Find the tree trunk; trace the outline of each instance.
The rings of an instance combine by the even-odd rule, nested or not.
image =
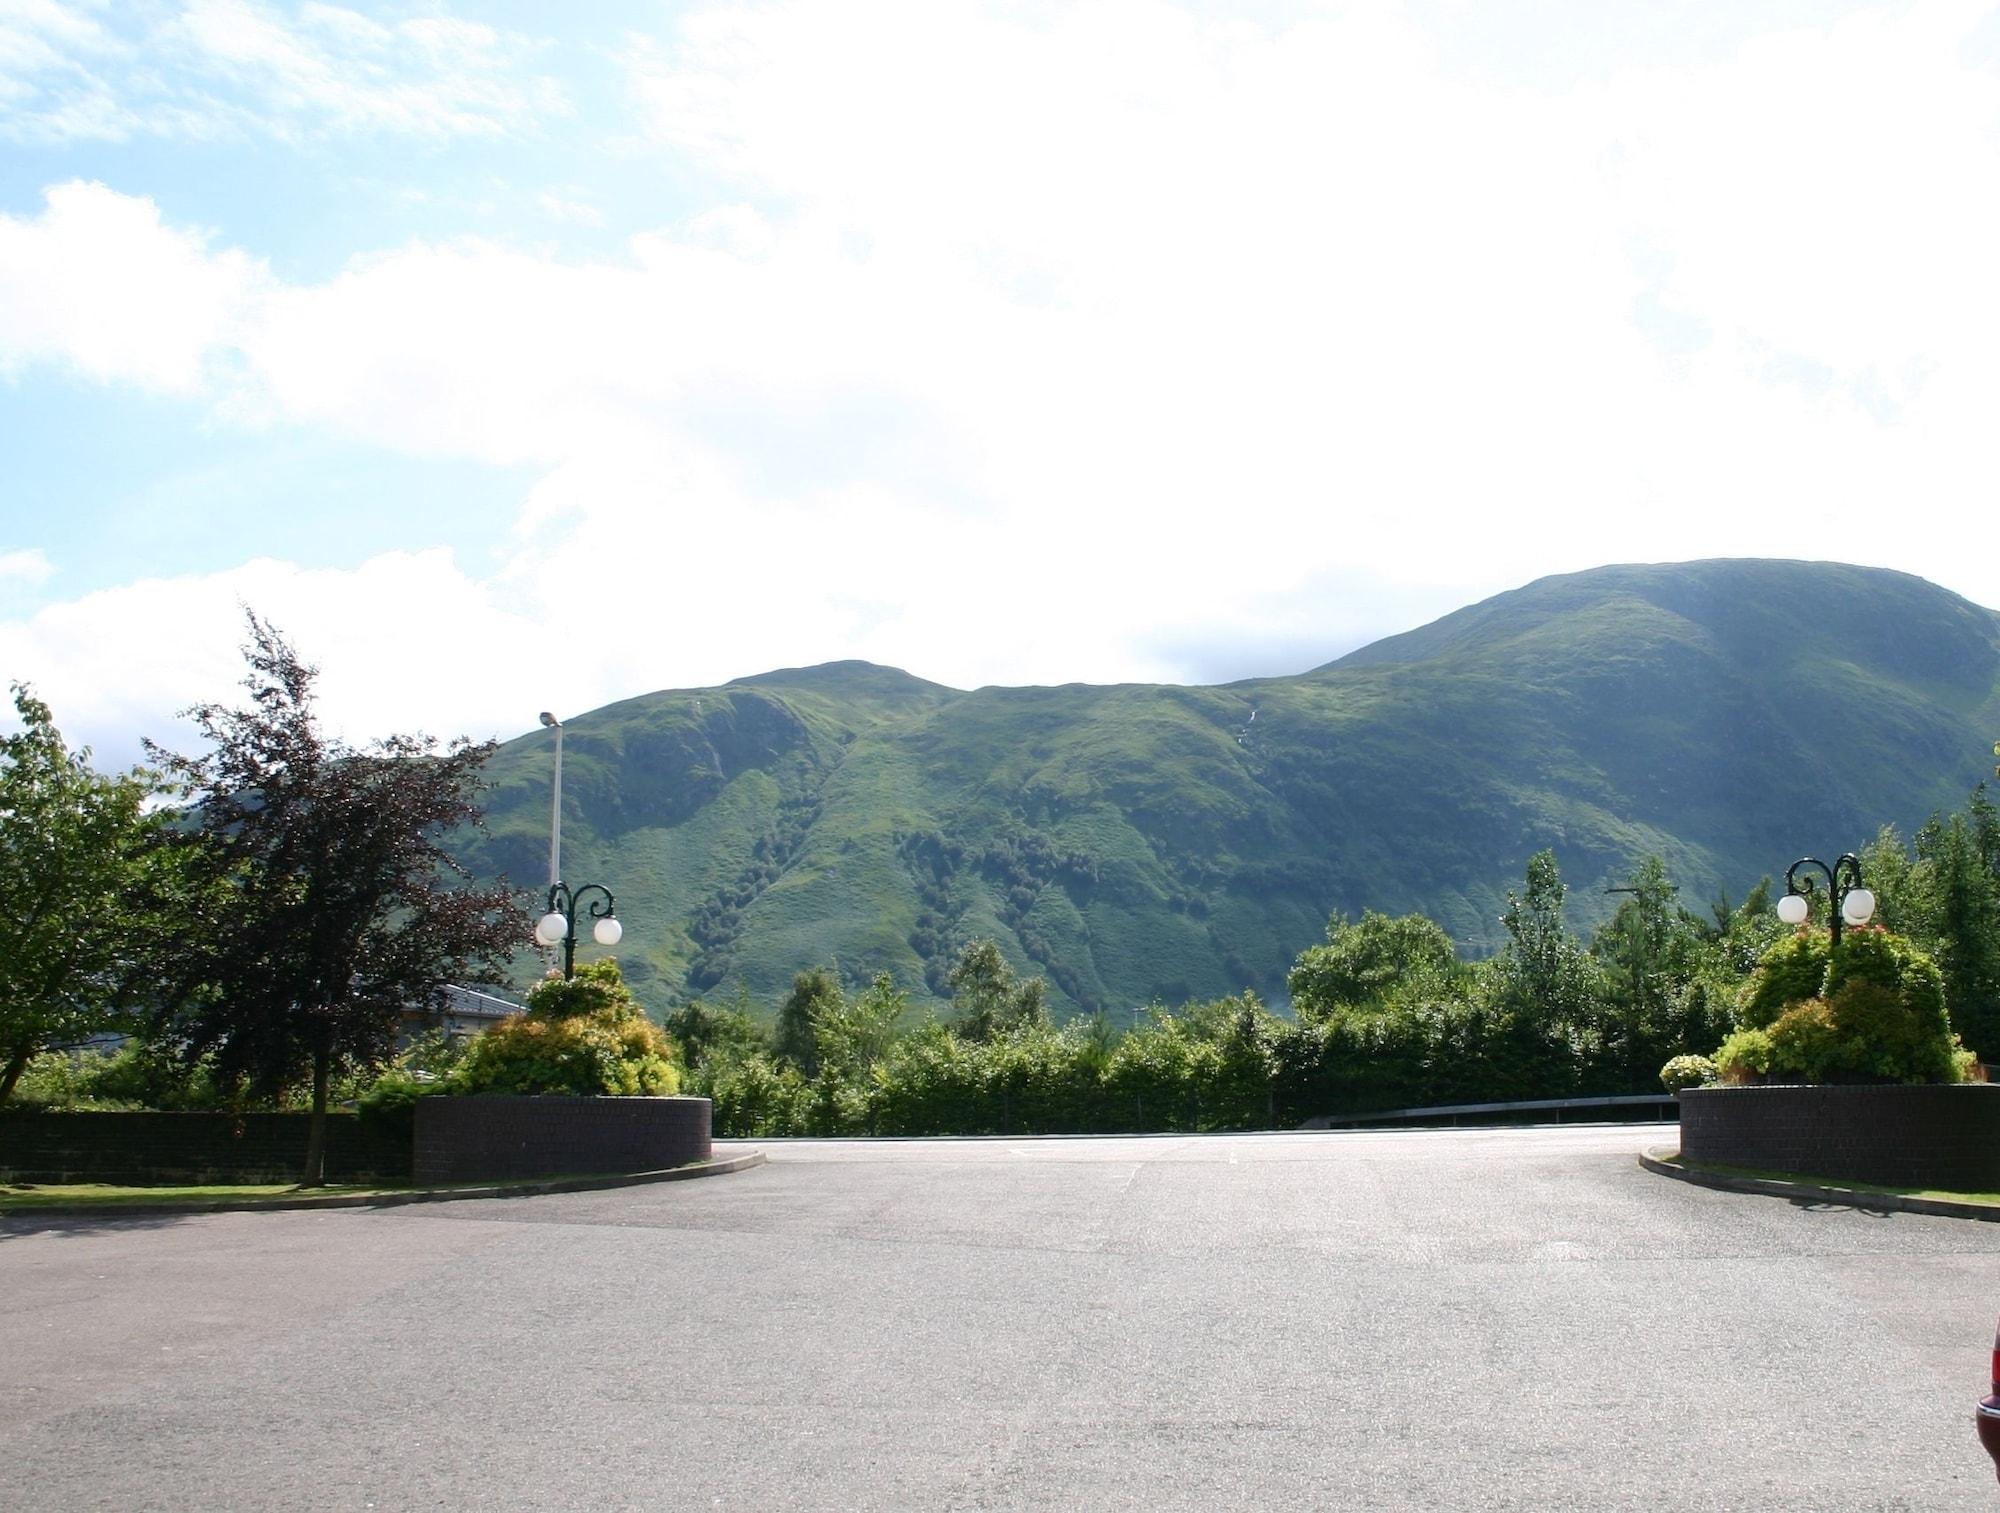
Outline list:
[[[31,1040],[17,1047],[9,1059],[4,1072],[0,1074],[0,1103],[7,1101],[12,1095],[16,1085],[35,1051],[35,1043]]]
[[[326,1123],[330,1076],[330,1052],[323,1049],[315,1052],[312,1105],[304,1176],[301,1186],[316,1187],[324,1184],[324,1165],[327,1128]]]

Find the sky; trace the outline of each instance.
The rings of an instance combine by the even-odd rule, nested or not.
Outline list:
[[[137,760],[142,736],[190,750],[189,704],[237,698],[246,607],[269,619],[321,670],[322,711],[352,741],[402,731],[508,737],[622,697],[855,656],[951,685],[1222,680],[1297,672],[1535,577],[1616,562],[1775,555],[1891,566],[2000,607],[2000,4],[1521,0],[1206,5],[1124,0],[374,5],[242,0],[0,0],[0,676],[29,684],[106,767]]]

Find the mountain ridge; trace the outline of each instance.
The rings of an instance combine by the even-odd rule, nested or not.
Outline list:
[[[1020,970],[1047,974],[1058,1008],[1077,1013],[1254,988],[1279,997],[1285,969],[1334,912],[1424,909],[1475,955],[1499,944],[1498,913],[1533,851],[1555,847],[1586,923],[1603,902],[1596,890],[1657,851],[1691,898],[1741,893],[1803,852],[1847,850],[1887,820],[1911,826],[1986,775],[2000,718],[2000,616],[1909,575],[1840,564],[1716,558],[1687,564],[1626,564],[1540,579],[1299,674],[1215,685],[1081,684],[961,690],[852,658],[626,699],[566,722],[565,872],[615,888],[627,934],[620,955],[649,1003],[744,990],[767,1004],[799,968],[836,961],[850,979],[886,969],[921,996],[940,997],[951,953],[967,939],[991,935]],[[495,753],[488,830],[467,856],[479,874],[544,874],[551,737],[536,730]]]

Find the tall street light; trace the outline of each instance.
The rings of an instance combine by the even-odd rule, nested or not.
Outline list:
[[[595,923],[591,935],[600,946],[615,946],[622,937],[622,926],[615,916],[615,901],[609,889],[600,884],[585,884],[572,890],[560,877],[560,834],[563,725],[550,711],[539,714],[540,724],[555,731],[555,756],[552,800],[548,911],[537,923],[534,934],[537,943],[549,949],[560,943],[564,952],[564,978],[573,977],[578,916],[580,908]]]
[[[545,711],[539,714],[540,724],[555,731],[554,777],[552,799],[551,838],[549,869],[549,884],[555,885],[560,877],[560,822],[562,779],[562,751],[563,725],[552,713]]]
[[[1815,868],[1825,877],[1830,901],[1832,945],[1839,946],[1843,923],[1858,927],[1866,924],[1873,915],[1876,902],[1875,895],[1863,885],[1861,863],[1853,853],[1841,855],[1831,867],[1815,857],[1800,858],[1787,870],[1786,893],[1777,903],[1777,913],[1784,923],[1795,926],[1805,923],[1810,911],[1810,896],[1817,886],[1810,873],[1801,880],[1798,875],[1802,869]]]

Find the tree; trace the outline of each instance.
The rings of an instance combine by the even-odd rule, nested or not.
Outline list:
[[[143,771],[107,777],[90,768],[88,750],[69,751],[47,705],[18,683],[12,691],[22,730],[0,738],[0,1103],[8,1100],[31,1057],[51,1046],[117,1026],[142,1002],[148,978],[144,952],[148,905],[168,889],[166,857],[157,843],[164,821],[145,810],[157,782]]]
[[[1917,832],[1913,882],[1919,901],[1909,925],[1934,954],[1942,971],[1952,1020],[1976,1053],[2000,1058],[2000,817],[1981,783],[1971,797],[1967,813],[1932,818]]]
[[[1606,969],[1602,987],[1611,1013],[1605,1017],[1606,1054],[1625,1087],[1645,1086],[1666,1056],[1678,1051],[1707,1049],[1680,1043],[1687,1029],[1685,993],[1698,968],[1699,922],[1676,904],[1676,891],[1659,856],[1648,854],[1627,885],[1617,890],[1625,895],[1614,915],[1593,934],[1589,951]],[[1726,907],[1717,916],[1727,921]]]
[[[867,989],[851,1001],[842,995],[819,999],[812,1007],[812,1026],[815,1046],[822,1064],[845,1076],[857,1076],[883,1059],[897,1037],[898,1026],[908,1007],[908,995],[897,987],[890,973],[878,973]]]
[[[968,943],[952,967],[948,980],[958,1017],[955,1028],[964,1039],[986,1042],[1027,1026],[1049,1025],[1045,983],[1040,977],[1019,981],[994,941],[985,938]]]
[[[808,1076],[815,1075],[819,1067],[820,1053],[815,1026],[820,1017],[839,1011],[843,1004],[843,997],[837,976],[827,968],[815,967],[796,974],[791,989],[780,1005],[774,1039],[776,1056],[792,1063]]]
[[[1298,956],[1286,982],[1301,1020],[1320,1021],[1338,1009],[1380,1001],[1399,988],[1443,989],[1460,968],[1453,943],[1442,927],[1420,913],[1394,917],[1367,910],[1359,922],[1349,923],[1336,916],[1328,922],[1326,943],[1309,947]]]
[[[665,1016],[664,1027],[679,1047],[688,1070],[694,1072],[714,1064],[726,1064],[771,1051],[770,1039],[750,1014],[747,993],[739,986],[737,1003],[713,1008],[697,998]]]
[[[1579,940],[1568,930],[1563,913],[1566,892],[1553,851],[1545,849],[1528,859],[1524,893],[1509,892],[1507,909],[1501,918],[1511,939],[1491,964],[1489,980],[1495,1006],[1507,1016],[1509,1034],[1525,1064],[1541,1061],[1541,1077],[1554,1095],[1564,1093],[1586,1059],[1597,1049],[1602,1003],[1598,970]]]
[[[322,732],[312,702],[316,669],[302,662],[275,629],[252,613],[246,647],[248,708],[201,705],[189,711],[213,749],[196,758],[150,749],[191,801],[189,847],[221,902],[188,922],[164,1032],[190,1061],[209,1054],[223,1087],[273,1097],[310,1076],[312,1117],[304,1173],[306,1186],[323,1181],[328,1087],[334,1072],[378,1067],[390,1058],[403,1012],[441,1003],[453,982],[497,982],[510,954],[527,938],[526,915],[508,888],[472,889],[468,872],[443,848],[446,836],[479,820],[479,774],[494,745],[458,740],[442,751],[427,737],[398,734],[359,751]]]

